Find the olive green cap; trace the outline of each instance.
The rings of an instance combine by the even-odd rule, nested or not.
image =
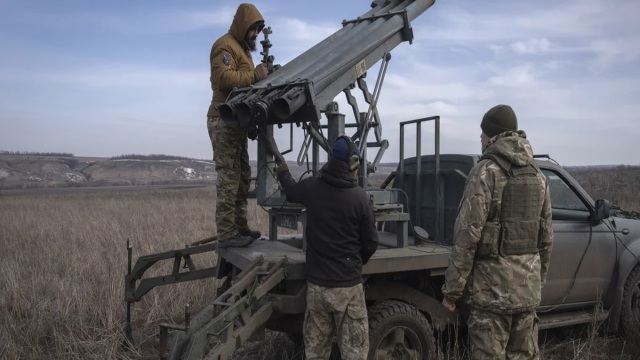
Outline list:
[[[484,134],[490,137],[490,138],[507,131],[518,131],[518,126],[516,114],[510,106],[501,104],[495,106],[484,114],[481,124],[481,128]]]

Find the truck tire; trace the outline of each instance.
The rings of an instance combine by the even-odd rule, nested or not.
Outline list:
[[[625,336],[634,341],[640,341],[640,265],[637,265],[631,272],[625,283],[624,288],[622,307],[622,326]]]
[[[415,307],[399,301],[387,300],[369,308],[369,350],[368,359],[411,359],[430,360],[436,357],[435,339],[431,325],[424,315]]]

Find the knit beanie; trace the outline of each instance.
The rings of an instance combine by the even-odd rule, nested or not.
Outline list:
[[[486,134],[490,138],[507,131],[517,131],[518,129],[517,118],[512,108],[507,105],[496,105],[484,114],[481,124],[481,128],[484,134]]]
[[[349,145],[348,140],[343,137],[339,137],[334,143],[331,154],[333,159],[347,162],[350,154],[349,151]],[[357,156],[360,157],[360,153],[358,147],[354,145],[354,151]]]

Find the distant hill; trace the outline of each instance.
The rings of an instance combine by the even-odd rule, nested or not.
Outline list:
[[[214,162],[210,161],[182,158],[163,160],[157,156],[146,161],[143,156],[138,159],[132,159],[124,157],[108,158],[97,158],[66,156],[22,155],[0,154],[0,188],[10,189],[21,188],[44,187],[98,186],[196,183],[200,182],[214,184],[216,177]]]
[[[207,184],[214,185],[217,178],[214,161],[201,160],[162,155],[126,155],[109,158],[87,157],[78,157],[71,154],[38,154],[30,153],[14,154],[0,153],[0,189],[58,188],[65,187],[87,187],[133,185]],[[378,165],[378,173],[369,175],[372,184],[380,184],[390,172],[395,170],[396,164],[384,164]],[[310,175],[306,165],[298,166],[293,162],[287,162],[295,179]],[[252,176],[256,176],[258,170],[256,161],[250,161],[252,168]]]
[[[0,151],[0,189],[17,189],[59,187],[105,186],[128,185],[216,184],[215,162],[167,155],[123,155],[110,158],[88,157],[79,157],[64,153],[48,153],[44,154],[34,153],[9,153]],[[640,172],[638,166],[611,165],[594,166],[565,166],[565,168],[583,182],[585,177],[609,171],[637,176]],[[369,179],[371,186],[377,186],[382,183],[389,173],[396,170],[397,164],[391,163],[378,164],[377,173],[370,175]],[[298,166],[293,162],[288,162],[292,175],[297,179],[308,174],[306,165]],[[252,176],[257,176],[256,161],[252,161]],[[634,184],[640,179],[634,178]]]

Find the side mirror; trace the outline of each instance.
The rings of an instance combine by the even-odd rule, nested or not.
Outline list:
[[[611,210],[610,202],[607,200],[598,199],[600,200],[596,200],[595,205],[595,212],[593,218],[594,221],[598,221],[609,218],[610,214],[610,208]]]

